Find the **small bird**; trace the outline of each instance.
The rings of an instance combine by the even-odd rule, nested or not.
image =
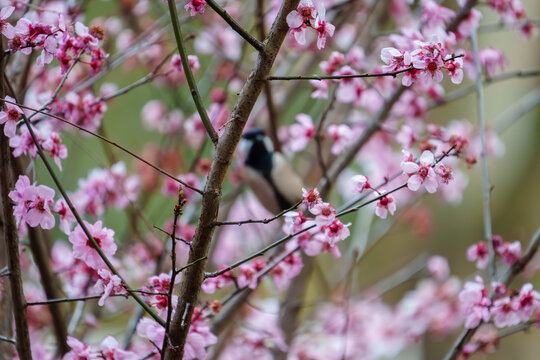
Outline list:
[[[303,182],[293,168],[281,153],[274,151],[272,140],[266,135],[262,129],[254,128],[247,131],[243,136],[239,146],[241,151],[244,156],[244,178],[246,182],[263,206],[272,213],[276,214],[284,210],[289,208],[301,199]]]

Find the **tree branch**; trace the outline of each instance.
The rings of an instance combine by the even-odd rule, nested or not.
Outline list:
[[[265,51],[264,44],[255,38],[248,32],[229,15],[226,10],[222,8],[213,0],[206,0],[207,4],[221,17],[226,21],[229,26],[243,38],[252,46],[259,52]]]
[[[493,242],[491,212],[491,193],[492,189],[489,181],[488,164],[486,149],[485,121],[484,100],[484,92],[481,75],[482,71],[478,53],[478,45],[477,32],[475,28],[471,34],[472,49],[476,72],[477,111],[478,113],[480,132],[481,150],[482,167],[484,191],[483,198],[484,232],[484,236],[485,240],[488,245],[488,257],[490,278],[492,282],[496,278],[495,257],[495,252]]]
[[[215,228],[212,224],[216,221],[222,194],[222,186],[236,147],[241,137],[250,113],[264,86],[264,79],[268,76],[288,29],[286,22],[286,16],[298,6],[299,0],[284,0],[277,16],[268,35],[264,51],[260,52],[254,68],[243,88],[231,115],[230,120],[225,126],[225,131],[218,143],[214,153],[212,164],[207,179],[202,201],[202,207],[188,262],[190,263],[207,255],[209,250],[213,232]],[[166,351],[165,359],[182,359],[184,347],[191,323],[191,318],[204,276],[206,260],[202,260],[185,271],[181,286],[180,297],[170,332],[172,347]]]
[[[213,126],[211,121],[208,116],[197,87],[189,62],[188,57],[183,42],[180,21],[179,23],[175,2],[174,0],[168,0],[168,5],[178,50],[180,55],[183,68],[190,90],[195,105],[207,132],[214,145],[217,145],[219,137]]]

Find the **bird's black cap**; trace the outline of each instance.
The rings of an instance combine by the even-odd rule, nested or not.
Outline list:
[[[265,136],[265,132],[260,128],[252,128],[244,133],[242,137],[245,139],[249,140],[253,140],[261,136]]]

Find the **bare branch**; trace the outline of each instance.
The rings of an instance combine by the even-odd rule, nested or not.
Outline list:
[[[219,139],[219,137],[213,126],[211,121],[208,116],[197,87],[189,62],[187,53],[185,49],[182,37],[181,28],[174,0],[168,0],[169,11],[178,49],[180,55],[183,68],[190,90],[194,102],[203,124],[212,142],[216,145]]]
[[[493,246],[492,233],[491,206],[491,186],[489,180],[488,166],[487,161],[485,127],[486,129],[484,106],[484,92],[481,75],[482,73],[481,66],[478,54],[478,42],[476,29],[474,29],[471,34],[471,39],[473,56],[476,69],[476,81],[477,103],[477,109],[479,121],[481,146],[481,152],[483,179],[484,188],[483,201],[484,225],[484,236],[485,240],[488,245],[488,256],[490,277],[492,281],[496,278],[495,258],[495,251]]]

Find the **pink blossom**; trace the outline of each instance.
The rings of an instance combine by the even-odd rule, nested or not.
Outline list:
[[[64,199],[58,199],[53,210],[59,215],[60,219],[60,228],[65,234],[69,234],[71,231],[71,225],[77,220],[67,205]]]
[[[289,137],[288,143],[288,147],[294,152],[298,152],[304,150],[315,135],[316,129],[310,116],[306,114],[301,113],[296,116],[297,123],[290,125],[288,129]]]
[[[232,271],[226,271],[226,272],[216,277],[212,277],[208,278],[202,283],[201,287],[204,292],[210,294],[214,293],[217,290],[219,290],[234,283],[236,276]],[[221,267],[217,270],[223,269],[225,267]]]
[[[477,327],[481,321],[487,322],[489,320],[490,316],[489,306],[491,305],[491,301],[488,296],[488,293],[481,278],[477,277],[475,282],[467,281],[464,286],[463,290],[460,292],[458,297],[461,304],[463,314],[466,316],[465,327],[469,329]]]
[[[206,2],[205,0],[189,0],[187,4],[184,6],[185,10],[190,12],[190,17],[194,17],[198,14],[197,13],[201,14],[205,14],[204,13]]]
[[[316,9],[311,0],[301,0],[296,10],[294,10],[287,15],[286,21],[291,30],[296,30],[303,27],[306,22],[310,22],[315,20],[316,13]],[[302,44],[298,39],[296,40]]]
[[[239,266],[240,273],[237,280],[239,288],[248,287],[253,290],[256,289],[258,281],[258,276],[257,278],[258,273],[264,269],[266,265],[266,261],[263,259],[256,259],[251,263],[243,264]]]
[[[323,72],[323,73],[327,74],[331,74],[337,71],[338,67],[343,66],[344,64],[345,57],[342,53],[335,51],[333,51],[330,55],[328,61],[322,61],[319,66]]]
[[[100,278],[94,286],[94,289],[98,291],[98,293],[102,295],[98,302],[98,306],[103,306],[106,300],[110,295],[119,294],[125,294],[126,291],[120,279],[117,275],[113,275],[108,269],[99,269],[98,274]]]
[[[56,132],[51,132],[46,140],[42,142],[42,147],[45,151],[49,152],[49,154],[54,160],[61,172],[62,168],[60,160],[65,159],[68,155],[67,147],[63,144],[59,134]]]
[[[396,210],[396,202],[394,198],[390,195],[385,195],[380,198],[377,203],[375,211],[376,215],[383,219],[387,217],[388,211],[392,216]]]
[[[354,134],[349,126],[345,124],[330,124],[327,129],[328,134],[333,138],[334,142],[331,149],[331,153],[335,155],[339,155],[345,148],[349,146],[353,139]]]
[[[463,78],[463,59],[461,58],[456,58],[456,59],[445,61],[445,68],[447,73],[450,77],[451,81],[455,84],[459,84],[462,82]]]
[[[411,67],[412,63],[412,59],[411,54],[407,51],[401,51],[395,48],[391,47],[386,47],[381,50],[381,60],[386,64],[382,68],[382,72],[392,72]]]
[[[438,4],[432,0],[421,0],[422,8],[422,12],[421,21],[426,24],[431,28],[445,26],[453,19],[455,15],[454,11]]]
[[[90,267],[96,270],[107,268],[103,260],[87,237],[80,225],[77,225],[74,230],[69,235],[69,240],[73,245],[73,256],[78,259],[80,259]],[[84,221],[85,226],[101,250],[108,258],[116,254],[117,246],[114,241],[114,231],[103,226],[101,221],[97,221],[95,224],[91,224],[86,221]]]
[[[72,336],[67,336],[67,343],[71,350],[63,356],[62,360],[93,360],[97,355],[89,346],[84,344],[80,341]]]
[[[24,154],[29,156],[33,158],[37,156],[37,147],[32,137],[26,126],[20,129],[20,134],[14,136],[9,139],[9,144],[12,149],[13,147],[13,156],[18,157]],[[43,141],[34,127],[33,130],[38,142],[40,143]]]
[[[427,267],[430,273],[435,279],[439,281],[443,281],[447,279],[450,273],[448,262],[445,257],[439,256],[433,256],[428,259]]]
[[[534,311],[540,307],[540,293],[534,290],[532,284],[526,282],[522,287],[516,299],[519,305],[518,312],[518,316],[521,322],[527,321],[532,315]]]
[[[351,224],[343,224],[339,219],[335,218],[330,224],[322,226],[321,229],[324,233],[327,238],[329,243],[334,244],[339,241],[342,241],[350,236],[350,232],[348,228]]]
[[[52,213],[51,213],[54,202],[54,197],[55,193],[54,190],[44,185],[39,185],[37,186],[31,186],[26,188],[22,194],[22,200],[24,201],[26,208],[26,212],[23,216],[23,218],[28,225],[32,227],[40,226],[44,229],[48,230],[53,228],[55,224],[55,219]]]
[[[7,20],[11,15],[15,9],[15,7],[11,6],[5,6],[7,7],[3,7],[0,11],[0,33],[4,35],[7,39],[12,39],[15,35],[16,34],[15,29]]]
[[[318,15],[314,22],[313,27],[318,34],[317,46],[319,50],[324,48],[326,44],[327,38],[333,36],[335,31],[335,26],[325,21],[325,10],[321,2],[318,11]]]
[[[22,111],[18,106],[5,102],[4,110],[0,112],[0,124],[4,124],[4,135],[10,138],[15,136],[17,127],[16,125],[21,117]],[[15,99],[7,95],[4,99],[11,102],[15,102]]]
[[[179,54],[174,54],[171,59],[171,63],[174,69],[179,72],[183,72],[183,66],[181,60],[181,58]],[[201,65],[200,64],[198,57],[195,55],[188,55],[188,62],[191,69],[195,72],[199,70]]]
[[[517,311],[520,303],[509,297],[505,297],[494,301],[493,305],[490,310],[491,314],[494,316],[494,325],[500,328],[519,324],[520,320],[519,316]]]
[[[106,336],[100,344],[100,352],[105,360],[136,360],[140,358],[138,355],[131,351],[127,351],[123,349],[122,345],[119,343],[117,339],[112,336]]]
[[[149,318],[145,317],[140,320],[136,328],[136,331],[138,335],[151,341],[155,344],[162,344],[165,336],[165,331],[164,327],[159,324],[155,321]]]
[[[217,343],[217,337],[210,331],[210,327],[202,323],[199,309],[196,307],[192,317],[192,324],[187,335],[186,342],[184,349],[184,360],[204,359],[207,358],[207,353],[206,348]]]
[[[328,92],[330,84],[331,83],[327,80],[310,80],[310,84],[314,86],[315,88],[315,92],[314,90],[310,97],[317,99],[328,99]]]
[[[303,216],[303,212],[301,211],[298,212],[290,211],[284,214],[284,220],[283,229],[284,233],[289,234],[289,235],[297,232],[303,229],[304,225],[307,221],[307,218]]]
[[[420,164],[416,164],[415,162],[408,160],[402,162],[401,167],[402,171],[409,176],[407,183],[408,188],[412,191],[418,191],[421,185],[424,185],[425,189],[430,193],[436,192],[438,185],[437,177],[432,167],[435,160],[432,151],[425,150],[420,157]]]
[[[312,209],[314,206],[322,203],[322,201],[321,197],[317,188],[312,189],[308,190],[304,188],[302,188],[302,198],[303,196],[302,202],[307,205],[309,209]]]
[[[486,269],[488,262],[488,252],[487,247],[485,241],[480,241],[479,243],[470,246],[467,250],[467,260],[471,261],[476,261],[476,267],[479,269]]]
[[[358,174],[360,175],[357,175],[353,176],[351,180],[354,182],[356,191],[361,194],[364,190],[368,190],[371,189],[371,185],[369,183],[369,178],[363,175]]]
[[[339,80],[338,87],[336,90],[336,98],[339,102],[344,103],[353,103],[353,105],[358,105],[361,99],[361,96],[365,89],[365,86],[363,80],[359,78],[344,78]],[[356,75],[357,73],[354,69],[349,66],[344,66],[339,70],[334,73],[334,75],[339,76],[343,76]]]
[[[503,259],[507,264],[512,265],[520,258],[521,254],[521,245],[520,241],[515,241],[511,243],[509,242],[503,242],[502,246],[498,247],[496,251],[501,255]]]
[[[446,166],[442,164],[439,164],[439,165],[435,167],[435,171],[439,178],[441,184],[449,184],[450,181],[453,180],[453,170],[450,166]]]
[[[53,229],[56,220],[52,214],[52,207],[54,203],[54,190],[46,186],[42,185],[35,186],[31,185],[28,177],[24,175],[20,175],[15,185],[15,189],[9,193],[9,197],[14,203],[14,215],[18,221],[23,220],[31,227],[41,226],[44,229]]]
[[[316,216],[315,221],[318,226],[322,226],[331,224],[335,218],[336,212],[332,204],[324,202],[320,202],[309,208],[309,210],[312,214]]]
[[[29,178],[25,175],[19,175],[17,182],[16,182],[14,190],[8,194],[9,197],[14,203],[13,207],[14,211],[13,215],[14,215],[17,221],[20,221],[27,211],[28,210],[27,205],[23,199],[23,194],[27,188],[32,188],[31,183]]]

